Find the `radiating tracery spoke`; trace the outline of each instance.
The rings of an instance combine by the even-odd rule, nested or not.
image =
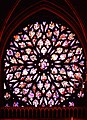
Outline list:
[[[37,22],[34,24],[26,26],[28,27],[23,28],[23,32],[18,32],[18,34],[14,35],[7,50],[6,51],[6,55],[4,59],[4,68],[6,80],[4,84],[4,88],[5,90],[8,85],[9,88],[17,98],[20,102],[14,100],[15,98],[13,97],[13,106],[21,106],[25,105],[30,106],[34,105],[35,107],[40,106],[44,107],[45,106],[56,106],[54,105],[62,106],[74,106],[74,100],[73,100],[76,96],[80,98],[84,96],[82,89],[83,89],[84,83],[83,85],[84,81],[83,75],[85,70],[85,58],[83,52],[83,50],[75,34],[71,32],[71,30],[63,25],[55,23],[52,22],[48,24],[44,21],[41,25]],[[4,97],[7,101],[11,97],[10,92],[7,91]],[[68,101],[70,97],[72,100]]]

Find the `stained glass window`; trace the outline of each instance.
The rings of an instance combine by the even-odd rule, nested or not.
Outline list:
[[[5,106],[35,106],[35,107],[39,106],[43,107],[48,106],[50,107],[55,106],[75,106],[74,102],[76,98],[79,98],[84,97],[83,88],[84,88],[84,84],[85,66],[85,57],[80,43],[76,35],[72,31],[69,27],[65,27],[67,26],[57,23],[51,21],[50,23],[44,22],[40,23],[36,22],[35,24],[30,24],[25,27],[19,32],[18,32],[11,37],[9,46],[6,50],[6,53],[4,59],[4,71],[5,75],[4,86],[4,92]]]

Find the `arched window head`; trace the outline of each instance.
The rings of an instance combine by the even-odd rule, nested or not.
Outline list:
[[[4,71],[5,75],[4,88],[4,92],[5,106],[35,106],[35,107],[39,106],[43,107],[48,106],[50,107],[55,106],[74,106],[75,104],[75,99],[79,98],[84,96],[83,90],[84,86],[84,82],[85,76],[84,78],[85,70],[85,59],[81,45],[77,37],[76,36],[69,27],[66,26],[59,23],[55,23],[51,21],[50,23],[44,22],[40,23],[36,22],[35,24],[30,24],[25,27],[19,32],[18,33],[13,35],[14,36],[10,38],[10,43],[7,49],[6,48],[6,53],[4,59]]]

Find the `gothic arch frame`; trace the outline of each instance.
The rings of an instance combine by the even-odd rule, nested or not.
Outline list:
[[[15,17],[12,21],[9,21],[11,17],[12,14],[8,15],[9,16],[5,19],[7,19],[6,26],[5,26],[1,36],[2,36],[1,39],[1,45],[3,45],[3,47],[1,47],[2,51],[1,52],[1,56],[0,61],[1,59],[0,67],[0,71],[1,75],[3,75],[2,70],[2,65],[1,65],[2,63],[4,50],[6,46],[8,39],[16,28],[25,20],[32,16],[33,15],[34,15],[38,12],[42,10],[46,10],[56,15],[57,16],[58,16],[68,23],[73,29],[77,35],[82,45],[82,47],[84,47],[85,56],[87,56],[86,53],[87,49],[86,46],[85,42],[86,44],[86,33],[83,25],[82,22],[77,14],[76,15],[72,13],[73,14],[68,14],[68,12],[61,7],[58,6],[46,0],[41,1],[43,2],[39,2],[33,5],[31,10],[31,5],[30,7],[25,9],[26,10],[22,10],[22,12],[16,16]],[[4,76],[0,76],[0,85],[1,91],[3,90],[2,83],[3,85],[2,81],[2,77]],[[70,6],[72,10],[74,10],[73,6],[68,2],[65,0],[66,4],[70,5],[69,8]],[[13,11],[15,10],[18,5],[18,1],[13,7]],[[1,99],[0,97],[0,104],[2,101],[2,93],[1,95],[2,91],[0,94]],[[71,16],[73,16],[77,19],[72,19],[74,18]],[[82,40],[85,39],[84,44]],[[73,23],[74,21],[74,25],[73,27]],[[80,27],[79,25],[80,22]],[[1,104],[0,106],[2,106]],[[65,13],[62,13],[63,12]]]

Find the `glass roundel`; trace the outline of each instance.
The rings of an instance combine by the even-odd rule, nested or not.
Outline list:
[[[5,77],[6,79],[4,83],[4,90],[5,88],[4,98],[6,101],[6,106],[9,106],[9,102],[11,98],[12,100],[12,106],[36,106],[34,107],[41,106],[43,107],[48,106],[50,107],[55,106],[73,106],[75,105],[74,100],[76,97],[79,98],[84,96],[83,90],[84,86],[84,78],[85,62],[85,58],[83,52],[83,50],[75,34],[69,28],[64,25],[55,23],[51,21],[50,23],[43,22],[41,23],[36,22],[35,24],[30,24],[27,26],[23,28],[23,30],[14,35],[13,36],[10,41],[9,47],[6,50],[6,54],[4,58],[4,67]]]

